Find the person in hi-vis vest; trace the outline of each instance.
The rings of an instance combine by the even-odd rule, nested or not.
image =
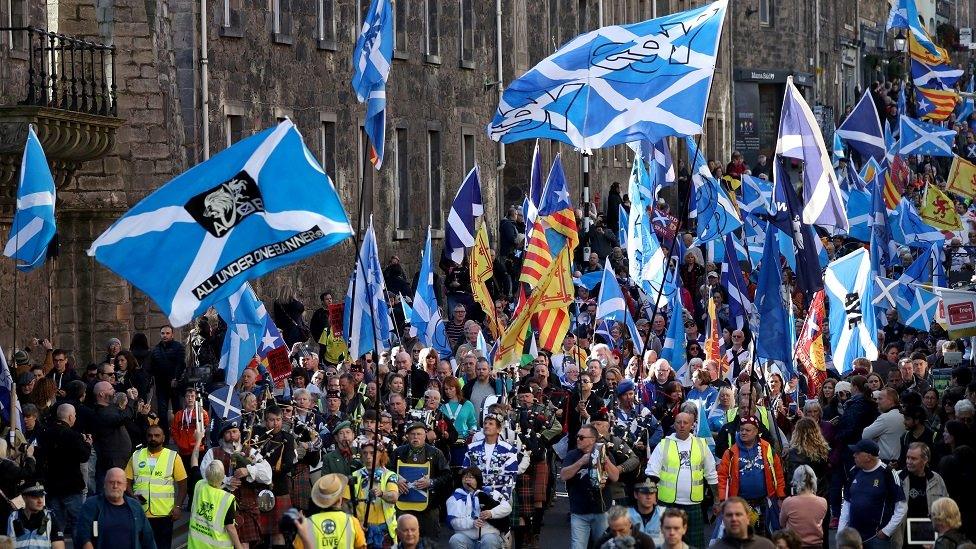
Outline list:
[[[236,512],[236,499],[233,494],[222,489],[226,472],[222,462],[214,459],[208,466],[203,478],[195,484],[190,512],[188,540],[188,549],[206,549],[210,548],[223,549],[243,549],[234,523]]]
[[[126,466],[127,491],[139,500],[152,528],[157,547],[171,547],[173,526],[181,514],[181,504],[186,494],[187,476],[183,463],[176,451],[165,448],[166,436],[162,427],[158,425],[150,425],[146,432],[147,447],[135,450]]]
[[[705,547],[704,519],[700,503],[704,500],[704,488],[706,483],[717,502],[717,474],[714,456],[704,439],[692,435],[691,431],[696,421],[694,414],[687,412],[680,412],[675,418],[675,433],[665,438],[656,446],[648,460],[645,471],[646,475],[657,482],[659,502],[665,506],[683,509],[688,515],[688,529],[684,538],[685,542],[694,547]]]
[[[295,549],[334,548],[339,549],[365,549],[367,545],[364,531],[358,519],[342,509],[343,494],[346,490],[349,479],[344,475],[331,473],[322,476],[312,488],[311,497],[314,513],[308,517],[301,517],[295,520],[298,534],[293,543]]]

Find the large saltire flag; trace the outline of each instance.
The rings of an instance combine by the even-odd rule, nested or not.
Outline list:
[[[506,143],[538,137],[564,141],[583,151],[636,141],[656,141],[670,135],[684,136],[701,133],[728,0],[720,0],[708,5],[635,24],[607,26],[578,36],[510,84],[504,92],[494,118],[487,128],[488,135],[494,140]]]
[[[900,146],[899,153],[903,155],[914,154],[937,156],[953,156],[953,144],[956,134],[956,130],[944,128],[938,125],[917,120],[903,115],[900,119],[900,136],[899,140]]]
[[[720,183],[709,172],[706,159],[693,138],[689,136],[686,140],[689,158],[693,160],[692,178],[694,196],[693,207],[695,212],[697,231],[695,245],[721,238],[742,226],[742,221],[735,205]]]
[[[833,227],[846,231],[848,227],[842,196],[819,126],[811,110],[802,95],[793,83],[792,77],[787,77],[786,90],[783,103],[776,152],[780,156],[803,161],[803,192],[804,204],[802,212],[802,221],[806,224]],[[882,136],[878,127],[878,137]]]
[[[745,174],[741,176],[742,187],[742,198],[739,202],[739,207],[741,211],[755,215],[773,215],[771,208],[773,186],[772,182]]]
[[[16,268],[23,272],[28,272],[42,265],[47,257],[50,245],[56,234],[55,209],[56,191],[55,183],[42,146],[31,124],[28,128],[28,134],[20,168],[16,202],[16,210],[3,254],[16,260]]]
[[[391,0],[372,0],[363,22],[362,29],[354,48],[352,88],[356,93],[358,102],[368,104],[363,126],[370,141],[371,152],[370,159],[376,169],[380,168],[383,162],[386,116],[386,84],[389,74],[394,44],[394,23]]]
[[[236,384],[240,376],[257,354],[262,342],[267,312],[264,303],[258,299],[249,283],[245,282],[238,290],[226,299],[215,304],[215,308],[228,327],[223,343],[219,366],[225,373],[225,382],[232,386]]]
[[[142,200],[93,242],[88,254],[150,296],[175,326],[181,326],[205,312],[207,308],[237,291],[247,281],[330,248],[353,234],[349,222],[334,186],[306,146],[290,119],[249,138],[247,138],[182,174]]]
[[[892,237],[895,242],[913,247],[926,248],[931,242],[945,242],[945,236],[942,232],[923,221],[916,209],[909,199],[902,198],[895,210],[889,214],[889,225],[891,229]]]
[[[485,223],[480,222],[470,257],[470,264],[469,269],[472,294],[475,300],[480,306],[486,316],[486,323],[494,339],[501,337],[501,329],[495,314],[494,302],[487,288],[487,281],[493,277],[493,252],[490,245]]]
[[[798,338],[795,355],[804,375],[807,379],[807,398],[815,398],[827,376],[825,352],[823,341],[823,327],[826,313],[824,304],[825,294],[823,289],[815,293],[809,308]]]
[[[878,351],[876,342],[877,332],[877,323],[873,304],[874,280],[869,254],[867,250],[860,248],[830,263],[826,270],[825,287],[829,303],[829,329],[834,367],[843,375],[851,370],[853,359],[863,357],[873,360],[877,359]]]
[[[775,182],[772,195],[774,215],[769,218],[771,226],[780,229],[790,239],[779,243],[780,248],[796,273],[799,287],[809,296],[823,287],[823,278],[819,262],[815,229],[801,220],[802,203],[790,179],[782,157],[777,156],[773,165]]]
[[[391,323],[388,304],[385,297],[385,286],[371,215],[369,226],[365,234],[357,258],[355,269],[350,281],[345,300],[343,330],[344,339],[349,342],[350,358],[356,360],[368,352],[378,353],[390,348]],[[415,301],[414,306],[415,313],[419,306]]]
[[[444,255],[459,265],[463,262],[465,250],[474,245],[476,224],[484,212],[480,180],[480,169],[476,164],[466,176],[458,190],[449,212],[445,234]]]
[[[879,162],[884,159],[886,146],[879,117],[876,106],[870,91],[865,92],[851,113],[836,130],[835,136],[839,136],[843,139],[854,149],[866,157],[871,157]]]
[[[940,303],[940,298],[938,294],[933,291],[933,286],[927,289],[917,285],[913,284],[907,287],[911,295],[908,308],[903,310],[899,306],[899,317],[903,319],[903,325],[923,331],[928,332],[937,315]]]
[[[956,69],[945,63],[932,65],[913,59],[911,63],[912,78],[916,86],[926,88],[941,90],[948,90],[953,88],[964,73],[964,69]]]
[[[424,346],[434,348],[440,356],[451,356],[453,353],[446,335],[445,326],[438,305],[434,288],[434,272],[431,239],[431,229],[429,226],[421,260],[420,269],[412,307],[409,318],[410,323],[420,341]],[[472,287],[474,295],[479,297]],[[493,305],[489,311],[494,312]]]
[[[724,261],[722,261],[720,283],[725,288],[728,295],[729,315],[736,329],[743,329],[754,311],[752,303],[748,295],[748,287],[745,281],[740,264],[740,258],[737,252],[737,245],[733,233],[726,236]]]
[[[934,228],[946,231],[958,231],[963,229],[962,221],[955,209],[954,202],[943,191],[933,184],[928,184],[926,188],[919,214],[922,220]]]

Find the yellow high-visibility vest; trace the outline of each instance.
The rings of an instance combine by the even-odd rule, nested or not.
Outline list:
[[[315,538],[315,547],[319,549],[335,549],[340,548],[353,549],[356,536],[356,532],[350,515],[341,511],[328,511],[312,515],[309,519],[312,523],[312,528]]]
[[[149,452],[146,447],[132,454],[131,461],[131,468],[133,475],[133,492],[144,497],[147,502],[142,504],[143,510],[149,515],[156,517],[164,517],[170,514],[175,504],[176,482],[173,475],[175,460],[179,457],[175,451],[163,448],[158,456],[154,467],[150,467]]]
[[[659,475],[658,490],[658,499],[661,503],[670,504],[675,503],[677,492],[677,485],[680,462],[677,441],[669,437],[662,440],[664,454]],[[704,452],[708,451],[702,438],[691,436],[691,450],[690,454],[691,470],[691,500],[696,503],[704,500]]]
[[[188,549],[227,548],[234,547],[227,531],[225,523],[228,511],[235,500],[235,495],[218,488],[211,487],[206,480],[199,480],[195,487],[189,522]]]

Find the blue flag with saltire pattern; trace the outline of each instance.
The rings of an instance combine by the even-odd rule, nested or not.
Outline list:
[[[479,168],[476,164],[468,173],[460,186],[449,211],[445,235],[444,256],[450,258],[454,263],[459,264],[463,262],[466,249],[474,246],[477,221],[484,212]]]
[[[223,343],[219,364],[219,368],[225,371],[225,382],[231,386],[236,384],[240,376],[257,354],[264,334],[266,321],[268,314],[264,303],[258,299],[247,281],[233,294],[226,299],[214,304],[217,312],[227,325],[227,331]]]
[[[583,151],[636,141],[657,141],[663,137],[701,134],[728,0],[720,0],[704,6],[629,25],[611,25],[577,36],[507,86],[487,131],[491,139],[507,143],[532,138],[546,138],[566,142]]]
[[[440,356],[453,356],[446,334],[445,326],[439,310],[434,287],[434,272],[431,242],[431,230],[429,226],[422,255],[417,285],[409,318],[412,328],[416,331],[416,335],[424,346],[434,348]]]
[[[627,328],[634,344],[636,353],[642,353],[643,338],[637,330],[633,317],[628,309],[626,300],[611,266],[611,262],[607,259],[603,272],[597,309],[595,316],[597,320],[610,320],[624,324]]]
[[[18,270],[28,272],[42,265],[47,257],[49,247],[56,234],[55,209],[56,193],[55,183],[42,146],[31,124],[30,126],[20,168],[16,200],[16,210],[3,254],[14,259]]]
[[[378,170],[381,166],[384,154],[386,115],[386,85],[389,74],[394,44],[394,23],[391,0],[372,0],[354,49],[352,86],[360,103],[366,102],[367,107],[364,123],[364,129],[369,138],[371,148],[370,161]]]
[[[334,185],[307,147],[292,122],[286,119],[276,126],[241,141],[178,176],[139,202],[95,240],[87,254],[150,296],[175,327],[182,326],[240,288],[247,281],[326,250],[351,236],[353,232]]]
[[[829,328],[834,367],[842,374],[851,371],[853,359],[863,357],[873,360],[877,359],[878,351],[876,342],[877,332],[877,323],[874,304],[872,304],[874,291],[874,278],[869,254],[867,250],[860,248],[828,264],[825,274],[825,292],[829,300]]]
[[[879,162],[884,159],[886,148],[882,129],[878,112],[870,90],[867,90],[862,96],[853,110],[837,129],[834,136],[838,135],[843,139],[854,149],[866,157],[874,158]]]
[[[693,138],[689,136],[685,138],[688,150],[689,159],[693,159],[692,178],[694,198],[692,205],[695,213],[697,232],[695,240],[696,245],[721,237],[743,226],[737,209],[729,196],[718,181],[713,177],[708,169],[707,161]]]
[[[389,307],[385,294],[385,286],[371,215],[369,226],[364,236],[357,258],[355,269],[350,280],[344,304],[343,337],[348,342],[351,359],[356,360],[368,352],[380,353],[390,348],[390,335],[392,328],[389,312]],[[414,303],[415,311],[418,304]]]

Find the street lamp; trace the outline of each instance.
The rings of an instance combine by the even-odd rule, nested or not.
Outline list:
[[[894,49],[897,51],[902,52],[906,51],[907,45],[907,38],[903,30],[899,30],[898,35],[894,39]]]

